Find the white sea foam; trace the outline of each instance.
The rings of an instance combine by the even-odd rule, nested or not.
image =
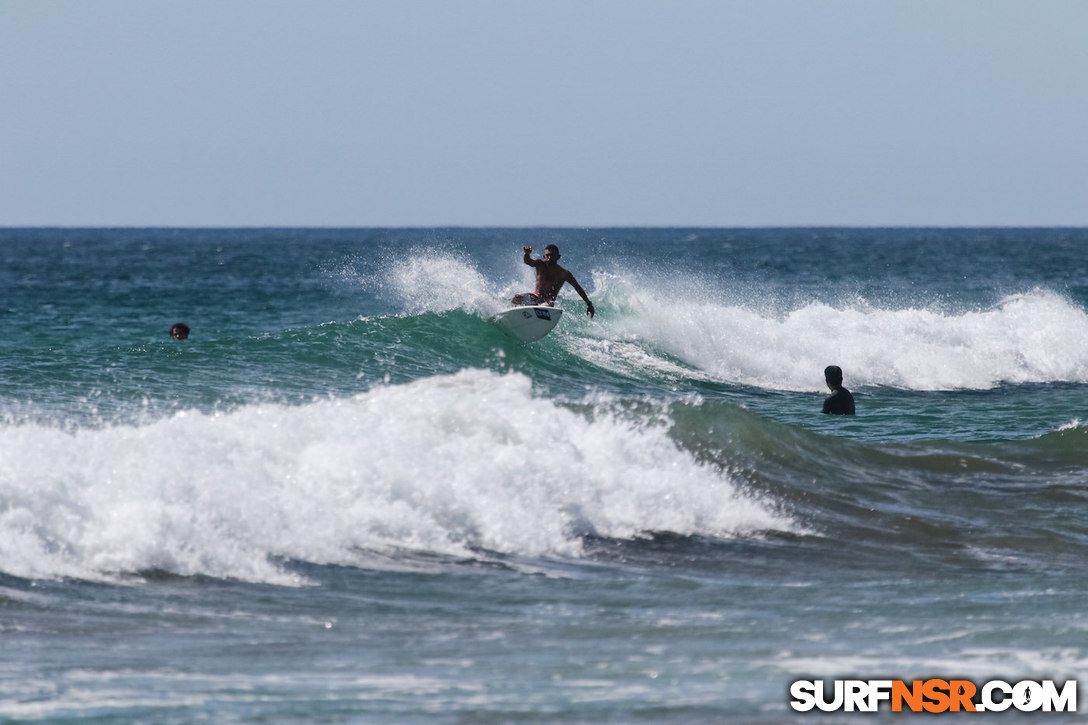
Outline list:
[[[28,577],[92,577],[151,569],[289,583],[294,580],[274,563],[280,557],[323,563],[354,563],[362,551],[392,554],[406,550],[470,556],[481,549],[525,556],[579,556],[584,534],[629,538],[650,530],[725,537],[793,525],[769,505],[743,495],[726,473],[700,464],[674,444],[660,427],[635,427],[600,410],[591,419],[533,395],[528,377],[468,370],[456,375],[423,379],[407,385],[382,387],[349,399],[321,401],[302,406],[256,405],[218,414],[188,412],[144,425],[81,430],[74,434],[30,424],[0,427],[0,561],[5,572]]]
[[[681,375],[779,390],[824,391],[822,369],[831,363],[843,367],[849,386],[887,386],[915,390],[988,389],[1003,383],[1088,382],[1088,312],[1057,293],[1041,289],[1007,297],[988,309],[950,311],[937,306],[880,307],[862,299],[833,305],[816,300],[784,310],[769,296],[753,290],[722,290],[703,278],[687,275],[645,274],[626,269],[581,275],[600,313],[591,323],[580,314],[570,315],[554,334],[570,351],[591,363],[626,374]],[[531,272],[517,267],[514,281],[498,283],[482,274],[463,254],[432,250],[391,261],[383,268],[382,285],[410,315],[459,309],[487,317],[504,307],[511,294],[531,288]],[[573,291],[566,287],[559,300],[582,310]]]
[[[391,263],[384,271],[387,286],[411,314],[427,312],[443,312],[459,308],[472,312],[492,314],[504,308],[503,298],[511,296],[496,290],[488,279],[462,255],[446,252],[432,253],[412,255]]]
[[[833,306],[816,301],[785,312],[768,311],[764,300],[725,301],[708,290],[683,287],[666,291],[636,284],[631,278],[599,275],[602,285],[597,291],[618,313],[600,318],[600,328],[586,328],[600,339],[639,344],[692,366],[693,374],[717,380],[783,390],[823,390],[823,367],[837,363],[846,371],[848,386],[880,385],[919,390],[987,389],[1002,383],[1088,382],[1088,313],[1056,293],[1040,290],[1008,297],[989,309],[954,313],[922,308],[883,309],[859,300],[849,306]],[[609,365],[608,356],[599,355],[599,345],[585,345],[585,356],[596,364]],[[616,361],[617,366],[631,366],[631,355]]]

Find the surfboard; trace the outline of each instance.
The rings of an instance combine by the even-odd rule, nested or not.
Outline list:
[[[509,308],[497,314],[494,319],[500,327],[522,340],[528,342],[538,340],[545,336],[555,327],[563,312],[560,308],[544,306],[519,306]]]

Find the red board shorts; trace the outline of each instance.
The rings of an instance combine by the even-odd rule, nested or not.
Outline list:
[[[551,306],[550,303],[541,296],[534,293],[523,293],[512,298],[511,303],[516,306],[530,306],[547,305]]]

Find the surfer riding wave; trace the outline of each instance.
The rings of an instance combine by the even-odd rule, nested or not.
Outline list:
[[[517,306],[536,305],[554,306],[558,294],[564,283],[570,283],[587,305],[587,313],[592,319],[595,314],[595,309],[587,294],[570,271],[560,266],[558,262],[561,256],[557,246],[553,244],[546,247],[542,259],[531,258],[532,246],[523,246],[523,260],[525,264],[534,267],[536,271],[536,292],[516,295],[512,300],[512,304]]]

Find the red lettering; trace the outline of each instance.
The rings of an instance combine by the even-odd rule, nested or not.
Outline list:
[[[910,688],[901,680],[897,680],[892,683],[891,706],[893,712],[901,712],[905,701],[909,709],[914,712],[919,712],[923,710],[922,681],[918,680],[914,680]]]
[[[924,682],[922,690],[923,696],[929,700],[922,705],[927,712],[936,713],[941,713],[948,710],[950,698],[947,693],[949,690],[949,683],[941,679],[931,679]]]

